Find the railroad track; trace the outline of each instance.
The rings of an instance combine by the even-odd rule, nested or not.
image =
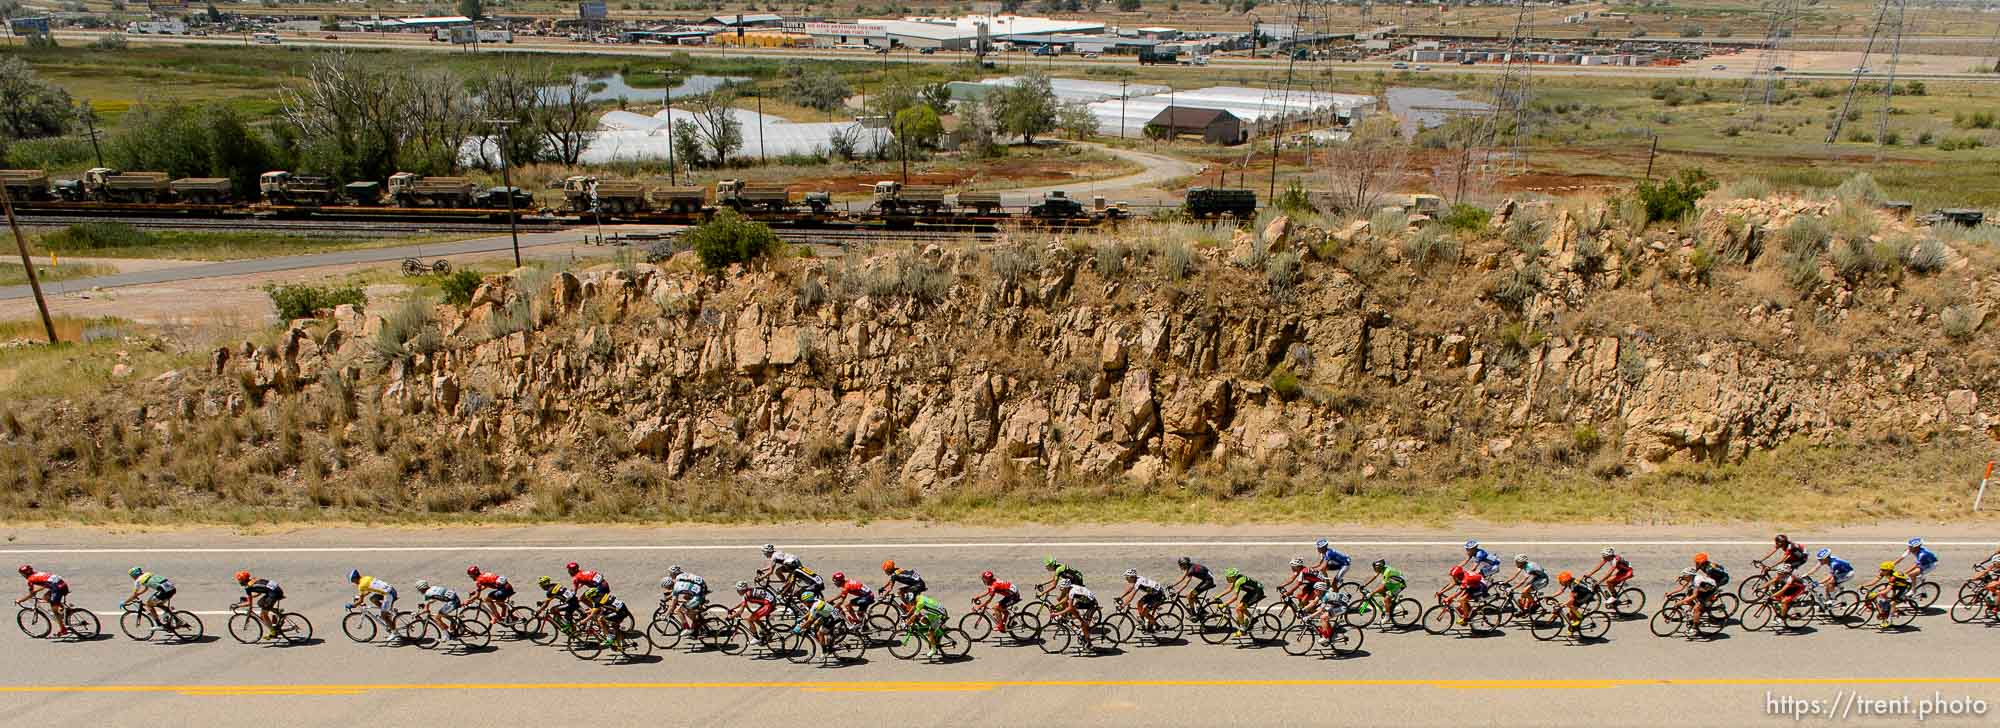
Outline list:
[[[279,232],[326,237],[378,237],[386,235],[413,235],[437,232],[508,232],[509,226],[503,223],[434,221],[330,220],[305,220],[258,218],[219,219],[146,217],[126,217],[23,214],[20,222],[27,227],[60,227],[91,222],[114,222],[141,229],[231,232]],[[528,231],[545,231],[556,226],[524,223],[521,228]]]

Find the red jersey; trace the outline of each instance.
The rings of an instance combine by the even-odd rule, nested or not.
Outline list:
[[[66,582],[62,577],[48,572],[37,572],[28,577],[27,581],[30,587],[39,587],[52,590],[66,589]]]
[[[476,587],[491,589],[498,588],[500,585],[501,578],[498,574],[487,572],[480,575],[474,579]]]
[[[593,570],[583,570],[574,575],[573,580],[573,584],[579,586],[597,586],[603,591],[608,591],[608,583],[603,579],[599,573]]]
[[[851,580],[844,583],[840,590],[844,593],[851,595],[865,595],[870,593],[870,590],[858,580]]]
[[[990,584],[986,595],[992,595],[997,594],[1010,595],[1015,593],[1015,589],[1011,582],[1001,580],[997,580]]]
[[[1461,582],[1461,586],[1467,589],[1472,589],[1484,586],[1484,579],[1483,575],[1476,571],[1467,571]]]

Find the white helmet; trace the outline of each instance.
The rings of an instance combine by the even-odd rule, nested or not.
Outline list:
[[[659,585],[662,590],[671,590],[675,582],[673,578],[669,577],[660,580]]]
[[[423,579],[417,579],[412,585],[419,591],[425,591],[429,589],[430,585],[428,581]]]
[[[762,554],[768,557],[772,555],[776,550],[775,545],[767,543],[761,547]]]
[[[1606,547],[1601,550],[1600,554],[1604,557],[1613,557],[1617,555],[1617,553],[1615,549],[1611,547]]]
[[[1124,577],[1129,578],[1136,578],[1139,576],[1139,572],[1134,568],[1128,568],[1124,573]]]
[[[1686,567],[1681,572],[1681,576],[1686,577],[1692,577],[1696,575],[1697,571],[1694,567]]]
[[[1518,565],[1526,565],[1529,561],[1527,554],[1517,554],[1514,558],[1514,562]]]
[[[1058,581],[1057,588],[1060,589],[1068,589],[1073,587],[1074,585],[1069,579],[1063,579]]]
[[[668,570],[668,574],[671,576],[677,576],[684,573],[683,567],[679,565],[672,565]]]
[[[1290,562],[1290,566],[1297,568],[1305,566],[1306,562],[1302,558],[1294,557]]]

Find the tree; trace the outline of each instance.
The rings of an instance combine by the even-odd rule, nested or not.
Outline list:
[[[792,77],[784,85],[784,93],[800,105],[830,114],[844,106],[846,98],[852,94],[852,90],[840,75],[826,68],[813,68]]]
[[[27,139],[54,136],[64,133],[74,116],[73,100],[66,91],[41,79],[28,63],[16,56],[0,57],[0,138]]]
[[[945,116],[953,113],[955,105],[952,91],[948,82],[938,82],[924,85],[919,93],[923,103],[929,106],[940,116]]]
[[[959,116],[960,150],[979,158],[988,158],[996,155],[998,151],[996,140],[998,125],[991,101],[988,97],[976,97],[960,105]]]
[[[282,112],[290,128],[284,136],[297,145],[297,155],[304,167],[342,179],[383,179],[396,171],[409,120],[403,118],[402,88],[398,73],[385,65],[372,63],[345,52],[337,51],[316,57],[307,68],[301,83],[287,87],[282,96]]]
[[[467,18],[474,20],[479,20],[483,15],[483,0],[457,0],[456,6],[458,14]]]
[[[1117,5],[1118,10],[1122,12],[1136,12],[1142,9],[1142,4],[1140,0],[1118,0]]]
[[[509,120],[515,123],[497,136],[497,142],[508,163],[517,165],[537,162],[548,156],[549,139],[540,124],[545,96],[543,89],[552,84],[552,79],[540,72],[520,64],[506,64],[498,67],[489,74],[474,81],[472,94],[479,99],[479,115],[487,119]]]
[[[922,102],[921,90],[901,80],[893,80],[880,88],[876,93],[870,94],[867,100],[867,109],[870,114],[892,118],[901,111]]]
[[[681,124],[675,128],[671,142],[675,165],[691,168],[703,165],[703,146],[693,124]]]
[[[736,263],[745,263],[763,256],[778,247],[779,243],[774,233],[765,224],[746,220],[734,211],[725,209],[717,212],[714,218],[695,227],[684,234],[684,238],[707,270],[717,271]]]
[[[1062,103],[1057,110],[1056,128],[1071,139],[1084,140],[1098,133],[1099,126],[1096,118],[1087,105],[1080,103]]]
[[[1397,137],[1395,123],[1391,118],[1367,119],[1353,130],[1348,140],[1330,146],[1320,167],[1325,171],[1333,206],[1350,213],[1373,211],[1380,206],[1383,196],[1402,182],[1410,156],[1409,144]]]
[[[943,132],[942,124],[936,112],[928,105],[916,104],[897,112],[891,129],[898,136],[899,145],[904,144],[920,149],[935,148]]]
[[[577,165],[583,151],[596,136],[597,120],[587,80],[581,76],[571,75],[567,87],[551,89],[544,93],[543,107],[537,118],[539,129],[544,135],[550,152],[555,160],[567,165]]]
[[[1677,221],[1696,209],[1699,199],[1717,187],[1717,183],[1701,168],[1682,169],[1676,176],[1657,184],[1651,181],[1641,182],[1635,193],[1646,209],[1647,222]]]
[[[688,99],[687,108],[693,116],[693,126],[705,150],[705,155],[719,166],[742,146],[744,138],[741,123],[732,112],[737,95],[727,90],[720,90]]]
[[[238,191],[254,190],[260,173],[281,167],[267,138],[255,131],[233,108],[220,103],[184,104],[174,100],[161,103],[143,103],[130,109],[104,144],[108,164],[124,169],[165,172],[174,177],[223,177],[230,178]]]
[[[997,104],[995,110],[1002,132],[1021,136],[1026,143],[1033,143],[1035,137],[1056,129],[1057,103],[1049,79],[1038,71],[1029,71],[1012,84],[996,92]]]

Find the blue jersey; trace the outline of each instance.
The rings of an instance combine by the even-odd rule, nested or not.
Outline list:
[[[1329,549],[1321,553],[1325,565],[1335,570],[1348,568],[1351,562],[1349,557],[1333,549]]]
[[[1915,554],[1915,563],[1921,568],[1927,571],[1932,569],[1938,563],[1938,558],[1932,551],[1927,548],[1920,547]]]
[[[1479,549],[1474,552],[1472,559],[1479,564],[1498,567],[1501,561],[1495,556],[1483,549]]]
[[[1844,576],[1853,572],[1853,567],[1851,563],[1845,560],[1838,558],[1830,558],[1827,565],[1830,573],[1839,576]]]

